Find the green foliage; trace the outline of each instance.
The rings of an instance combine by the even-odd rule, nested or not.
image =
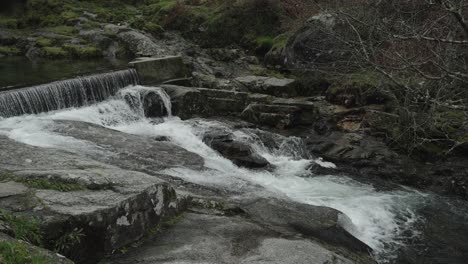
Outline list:
[[[45,257],[31,252],[28,249],[25,245],[17,242],[10,242],[4,241],[0,243],[0,255],[2,259],[2,263],[9,264],[45,264],[49,263]]]
[[[167,225],[171,226],[176,224],[180,221],[185,217],[185,213],[181,213],[183,214],[178,215],[166,220],[164,223],[164,225],[168,226]]]
[[[273,47],[274,43],[274,42],[273,38],[265,36],[261,36],[263,37],[258,37],[256,40],[256,53],[261,56],[263,56]]]
[[[280,49],[285,47],[289,39],[289,35],[288,33],[284,33],[277,36],[273,39],[273,46],[272,48],[276,49]]]
[[[37,42],[39,46],[43,47],[52,46],[53,44],[53,40],[45,37],[40,37],[36,39],[36,43]]]
[[[59,238],[55,241],[54,246],[55,251],[59,252],[68,256],[72,256],[73,255],[73,251],[76,247],[80,245],[82,239],[85,235],[83,233],[83,229],[79,228],[74,228],[73,230],[69,232],[64,234]]]
[[[20,179],[19,181],[31,188],[39,189],[43,189],[56,190],[62,192],[67,192],[83,190],[84,188],[83,186],[77,183],[65,182],[58,182],[51,179],[36,178],[34,179]]]
[[[23,240],[31,243],[35,245],[42,245],[42,233],[40,229],[39,223],[33,219],[29,219],[23,216],[16,216],[9,213],[3,210],[0,210],[0,220],[4,221],[9,227],[12,231],[15,238]]]
[[[17,19],[16,18],[8,17],[1,15],[0,16],[0,27],[2,27],[12,29],[17,29],[18,27],[18,23],[19,23]]]
[[[22,52],[16,47],[12,46],[0,46],[0,54],[2,54],[8,56],[18,55]]]
[[[206,45],[225,46],[235,43],[248,47],[254,47],[256,43],[256,39],[260,36],[273,36],[277,35],[280,27],[280,15],[281,11],[275,1],[263,0],[254,0],[252,1],[244,1],[237,4],[226,4],[217,11],[215,15],[211,18],[203,25],[206,29],[205,42]]]
[[[30,188],[55,190],[59,191],[64,192],[76,191],[85,189],[85,186],[73,181],[68,182],[52,178],[36,178],[20,177],[13,174],[9,172],[2,172],[0,175],[0,182],[11,181],[19,182]]]

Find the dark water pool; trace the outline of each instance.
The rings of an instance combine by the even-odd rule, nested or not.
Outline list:
[[[2,57],[0,60],[0,89],[4,89],[10,87],[15,87],[28,86],[37,84],[46,83],[57,80],[65,79],[83,75],[127,68],[127,64],[128,60],[116,60],[110,61],[105,59],[83,60],[44,60],[33,62],[24,57]]]

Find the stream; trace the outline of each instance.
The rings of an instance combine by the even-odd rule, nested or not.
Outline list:
[[[105,151],[89,142],[58,134],[53,132],[54,120],[71,120],[88,122],[127,133],[149,137],[166,136],[173,143],[204,158],[206,169],[199,171],[182,167],[169,169],[161,172],[185,181],[215,188],[230,190],[238,194],[239,199],[246,196],[256,196],[267,197],[280,196],[302,203],[331,207],[344,213],[349,218],[342,222],[345,229],[373,249],[375,258],[380,263],[468,263],[468,206],[466,202],[422,192],[402,186],[393,186],[389,188],[377,188],[378,183],[372,184],[360,182],[354,178],[340,175],[315,175],[308,170],[311,165],[334,166],[334,164],[308,154],[300,138],[282,136],[274,134],[274,148],[263,143],[258,135],[263,131],[250,128],[237,128],[230,123],[215,120],[201,119],[182,120],[170,114],[164,119],[145,119],[141,102],[135,101],[130,106],[125,98],[145,91],[159,89],[140,86],[130,86],[118,91],[116,95],[100,103],[45,113],[0,119],[0,133],[14,140],[39,147],[54,148],[80,153],[90,151]],[[221,130],[233,133],[236,139],[248,143],[254,147],[255,151],[274,165],[274,171],[254,170],[238,167],[202,142],[203,134],[214,130]],[[167,109],[171,109],[170,100],[163,90],[158,90]]]

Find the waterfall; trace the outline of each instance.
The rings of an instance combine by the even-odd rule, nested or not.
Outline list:
[[[0,92],[0,116],[6,117],[17,116],[25,114],[34,114],[67,108],[84,106],[103,101],[117,93],[117,91],[129,85],[135,85],[139,82],[137,72],[133,69],[129,69],[108,73],[98,74],[55,82],[31,87],[8,91]]]

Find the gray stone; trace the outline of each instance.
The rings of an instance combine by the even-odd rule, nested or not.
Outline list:
[[[224,157],[230,160],[235,164],[239,166],[250,168],[264,168],[270,165],[268,161],[253,150],[253,148],[249,144],[242,142],[234,140],[232,134],[222,131],[213,131],[203,136],[203,141],[213,149],[220,153]]]
[[[245,120],[257,124],[271,126],[281,128],[285,128],[294,126],[299,118],[300,108],[293,106],[271,105],[264,104],[260,104],[252,103],[242,112],[241,117]]]
[[[27,193],[28,192],[28,188],[22,184],[20,183],[10,181],[8,182],[4,182],[0,183],[0,198],[2,198],[19,195],[23,195]]]
[[[354,261],[333,252],[314,241],[302,238],[296,238],[277,233],[250,221],[240,216],[227,217],[210,214],[197,214],[189,213],[178,223],[169,229],[156,239],[152,239],[137,249],[130,251],[122,256],[114,258],[105,263],[123,264],[130,263],[152,264],[161,263],[183,263],[188,264],[211,263],[236,264],[241,263],[253,263],[260,264],[267,263],[288,264],[311,263],[329,263],[346,264],[357,263],[362,264],[375,262],[369,259]]]
[[[161,97],[158,93],[154,92],[149,92],[144,95],[143,102],[143,106],[144,112],[146,117],[150,117],[150,118],[167,116],[168,114],[167,110]]]
[[[231,91],[225,90],[210,89],[202,88],[197,89],[202,92],[208,99],[208,104],[216,113],[221,114],[232,114],[230,113],[238,114],[242,112],[248,103],[248,94],[244,92]]]
[[[296,81],[293,79],[280,79],[271,77],[255,76],[236,77],[236,81],[239,82],[246,87],[249,92],[256,93],[267,94],[282,97],[292,97],[297,94],[296,89]]]
[[[135,30],[130,31],[125,31],[118,34],[117,33],[117,37],[120,41],[124,42],[133,53],[138,56],[151,56],[158,55],[160,51],[161,47],[154,42],[150,37],[142,33]]]
[[[197,116],[209,116],[214,112],[208,104],[208,99],[199,89],[180,86],[170,85],[161,85],[161,86],[171,98],[172,106],[173,107],[172,111],[174,115],[176,115],[182,119],[188,119]]]
[[[249,215],[252,220],[268,225],[272,228],[280,232],[291,232],[292,235],[297,232],[310,237],[319,239],[327,243],[338,247],[342,247],[354,252],[366,255],[372,251],[367,245],[356,238],[346,231],[343,226],[346,225],[349,220],[346,215],[337,210],[327,207],[315,206],[270,198],[260,198],[239,206]]]
[[[125,134],[86,123],[65,121],[56,123],[57,132],[86,140],[109,151],[103,152],[86,149],[81,149],[74,153],[48,148],[40,148],[22,144],[0,136],[1,158],[0,171],[12,171],[15,177],[31,180],[41,179],[60,184],[71,183],[81,188],[74,191],[63,192],[55,190],[36,189],[29,194],[0,198],[0,207],[6,210],[34,216],[40,219],[46,240],[51,241],[56,240],[74,228],[83,229],[82,243],[74,249],[76,261],[96,261],[115,250],[141,239],[143,235],[159,223],[163,217],[172,215],[184,208],[184,201],[177,198],[173,189],[161,180],[166,176],[156,173],[162,169],[180,165],[194,168],[203,166],[202,159],[183,150],[168,142],[160,142],[140,137]],[[153,171],[152,176],[134,170]],[[137,154],[144,154],[139,158],[134,159]],[[123,147],[129,151],[122,151]],[[181,159],[188,159],[183,163]]]
[[[140,78],[141,83],[145,85],[151,85],[160,84],[166,81],[185,78],[187,77],[187,73],[186,68],[183,62],[182,57],[178,56],[167,56],[169,57],[153,58],[139,58],[129,63],[129,66],[135,68]]]

